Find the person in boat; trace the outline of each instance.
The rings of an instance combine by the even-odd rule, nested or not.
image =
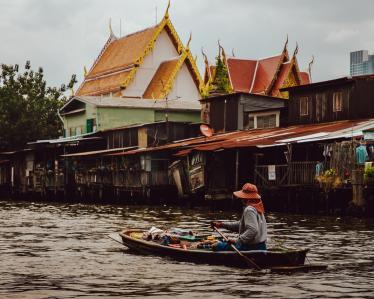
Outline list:
[[[220,228],[224,228],[234,232],[240,233],[237,239],[229,239],[229,242],[223,241],[215,244],[212,249],[215,251],[223,251],[232,250],[231,245],[234,245],[237,249],[242,251],[253,250],[266,250],[267,230],[267,223],[266,223],[264,206],[256,186],[249,183],[245,183],[241,190],[233,192],[234,197],[239,199],[242,201],[244,208],[242,216],[239,221],[229,222],[213,221],[211,224],[212,227]]]

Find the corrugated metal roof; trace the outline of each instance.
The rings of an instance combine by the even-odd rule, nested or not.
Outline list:
[[[138,154],[156,151],[167,150],[178,152],[177,155],[184,155],[194,150],[203,151],[215,151],[221,149],[226,149],[252,147],[257,147],[261,148],[265,147],[280,146],[290,143],[296,143],[313,142],[331,139],[335,139],[350,138],[362,135],[362,130],[374,126],[374,119],[369,120],[350,120],[319,124],[298,125],[285,128],[259,129],[244,131],[239,131],[222,134],[213,135],[212,137],[199,137],[181,142],[177,142],[163,146],[146,148],[133,150],[123,153],[110,154],[116,156]]]
[[[82,152],[70,154],[60,155],[63,157],[78,157],[89,156],[93,156],[108,153],[118,152],[122,152],[130,150],[137,148],[138,147],[133,146],[131,147],[118,148],[102,150],[92,151]]]
[[[133,108],[153,109],[158,110],[184,110],[201,111],[201,105],[199,101],[189,101],[180,99],[174,100],[175,99],[167,100],[160,100],[146,99],[132,98],[110,97],[81,96],[73,98],[93,105],[99,107],[110,107]]]
[[[81,141],[86,141],[102,139],[101,137],[86,137],[92,135],[97,133],[98,132],[93,132],[91,133],[90,133],[74,136],[67,137],[55,139],[43,140],[39,140],[27,143],[28,145],[47,144],[54,144],[65,143]]]

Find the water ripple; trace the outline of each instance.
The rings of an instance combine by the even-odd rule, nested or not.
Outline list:
[[[0,297],[11,298],[118,298],[122,297],[211,298],[373,298],[374,272],[374,224],[372,220],[314,216],[293,216],[278,214],[267,215],[269,226],[269,244],[278,247],[297,247],[310,248],[309,260],[313,263],[329,263],[329,270],[324,272],[298,273],[287,275],[265,273],[259,274],[251,270],[176,262],[169,259],[134,254],[110,240],[107,235],[124,227],[145,228],[155,225],[159,227],[170,227],[175,226],[189,228],[199,231],[207,231],[210,219],[230,219],[239,216],[231,212],[213,212],[201,208],[192,210],[170,207],[153,207],[68,204],[29,202],[14,202],[0,201],[0,249],[2,253],[0,263]]]

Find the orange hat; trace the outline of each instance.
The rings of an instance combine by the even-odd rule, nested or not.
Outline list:
[[[258,193],[258,190],[256,186],[252,184],[248,183],[244,184],[241,190],[233,192],[233,194],[237,197],[241,199],[261,199],[261,197]]]
[[[263,203],[261,199],[261,197],[258,193],[258,190],[256,186],[252,184],[248,183],[247,183],[243,185],[242,190],[236,191],[232,193],[237,197],[241,199],[246,200],[246,204],[251,206],[255,208],[256,209],[258,213],[263,214],[265,213],[265,211]]]

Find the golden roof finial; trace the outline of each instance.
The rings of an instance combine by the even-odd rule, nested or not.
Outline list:
[[[168,0],[168,3],[165,14],[165,18],[168,18],[169,16],[169,10],[171,3],[171,2],[172,1]]]
[[[206,54],[204,53],[204,49],[202,46],[201,50],[202,56],[203,54],[204,60],[207,64],[208,63],[208,59]]]
[[[310,81],[312,81],[312,77],[311,72],[312,66],[314,63],[314,55],[312,55],[312,60],[310,61],[308,66],[308,70]]]
[[[84,66],[84,77],[86,77],[88,72],[86,66]]]
[[[221,54],[223,58],[226,62],[226,55],[224,49],[220,43],[220,40],[218,40],[219,52],[219,56],[221,59]]]
[[[288,44],[289,38],[287,33],[286,41],[284,45],[284,47],[283,51],[287,51]]]
[[[296,47],[293,54],[294,58],[298,53],[299,47],[297,41],[296,43]]]
[[[109,22],[109,27],[110,35],[113,36],[114,35],[112,27],[112,21],[110,17]]]
[[[192,39],[192,33],[190,30],[190,34],[189,39],[186,46],[186,49],[189,49],[190,43]]]

